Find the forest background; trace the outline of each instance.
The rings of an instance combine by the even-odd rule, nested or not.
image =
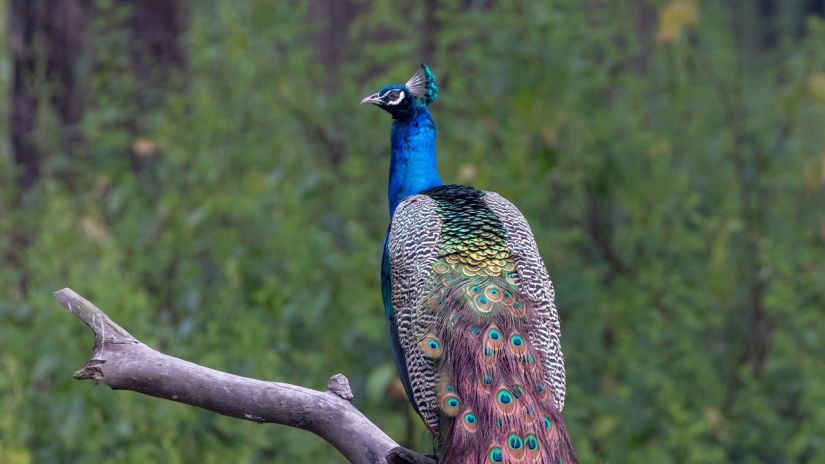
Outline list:
[[[393,367],[380,297],[378,271],[387,218],[385,198],[390,118],[374,108],[358,107],[358,100],[386,83],[402,82],[425,60],[438,76],[442,96],[432,109],[439,126],[439,164],[444,180],[501,192],[527,216],[555,284],[568,376],[566,419],[581,462],[713,463],[825,463],[825,0],[430,0],[183,1],[131,0],[1,0],[0,10],[0,256],[0,463],[248,463],[343,462],[335,449],[306,431],[247,423],[173,403],[74,381],[71,375],[89,357],[91,337],[50,295],[68,285],[100,306],[137,337],[172,355],[237,374],[322,388],[330,375],[342,371],[353,384],[356,405],[398,442],[426,452],[431,441],[403,397]]]

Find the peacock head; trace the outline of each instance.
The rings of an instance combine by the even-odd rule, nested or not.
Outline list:
[[[410,118],[414,113],[416,109],[426,107],[437,99],[438,93],[435,77],[426,64],[422,64],[415,74],[404,84],[393,84],[382,87],[379,91],[362,99],[360,104],[371,103],[388,112],[395,120],[405,120]]]

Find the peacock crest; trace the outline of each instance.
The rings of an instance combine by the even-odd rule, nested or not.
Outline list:
[[[435,76],[431,71],[427,65],[422,63],[420,67],[406,83],[405,85],[415,97],[419,98],[424,105],[427,106],[435,101],[438,96],[438,89]]]

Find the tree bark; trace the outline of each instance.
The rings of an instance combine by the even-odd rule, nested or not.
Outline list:
[[[82,115],[84,100],[78,85],[81,80],[77,63],[83,51],[85,27],[88,21],[89,2],[81,0],[65,0],[58,2],[46,0],[11,0],[9,7],[9,25],[8,30],[12,64],[11,115],[10,128],[13,159],[19,170],[17,181],[22,194],[29,190],[36,182],[40,174],[43,160],[43,153],[38,141],[37,132],[40,128],[39,113],[42,97],[49,96],[49,101],[64,127],[59,139],[70,144],[78,135],[76,128]]]
[[[437,44],[438,32],[440,28],[440,22],[437,16],[438,4],[438,0],[425,0],[423,3],[424,13],[421,27],[422,31],[421,35],[422,39],[421,46],[421,60],[425,62],[434,62]]]
[[[185,37],[188,29],[191,6],[188,1],[148,0],[121,0],[119,4],[131,9],[125,24],[134,40],[130,44],[130,55],[135,77],[141,84],[158,85],[167,85],[172,73],[176,71],[185,71],[188,67],[188,57],[185,44]]]
[[[128,46],[131,75],[137,85],[133,93],[127,96],[137,110],[125,122],[124,127],[130,135],[132,142],[130,154],[133,168],[143,185],[151,191],[157,191],[159,185],[153,169],[157,160],[156,146],[151,140],[144,138],[146,133],[151,131],[150,122],[157,109],[163,105],[168,97],[185,91],[188,85],[189,59],[186,40],[191,18],[191,0],[118,0],[115,7],[127,10],[124,21],[115,26],[129,31],[130,40]]]
[[[109,318],[104,312],[69,288],[55,292],[56,299],[93,331],[95,339],[92,358],[73,376],[79,380],[90,379],[108,386],[115,390],[123,389],[195,406],[231,417],[262,423],[276,423],[299,428],[313,432],[334,446],[351,462],[357,464],[380,463],[410,463],[435,464],[432,459],[400,447],[351,404],[352,395],[347,378],[338,373],[328,381],[328,391],[324,392],[285,383],[264,381],[242,377],[208,368],[161,353],[145,345]]]
[[[362,11],[364,7],[351,0],[310,0],[308,7],[308,17],[311,22],[321,22],[320,26],[314,35],[315,43],[315,54],[322,65],[327,71],[328,85],[337,86],[338,80],[337,71],[340,65],[347,57],[349,50],[348,34],[351,23]]]
[[[43,140],[57,141],[62,151],[70,155],[81,138],[79,128],[84,106],[82,69],[78,65],[80,56],[84,53],[84,30],[88,22],[89,0],[67,0],[56,2],[45,0],[11,0],[8,5],[8,35],[12,72],[9,131],[13,163],[16,169],[15,178],[17,188],[12,199],[13,209],[23,208],[32,197],[29,193],[37,183],[43,169],[45,154],[50,147],[44,147]],[[23,251],[29,247],[32,234],[26,221],[17,221],[18,226],[11,234],[11,244],[2,257],[10,268],[20,269],[18,287],[23,296],[28,292],[29,274],[22,257]],[[45,138],[42,118],[44,105],[52,109],[60,123],[60,129],[53,135]]]
[[[10,136],[14,162],[18,169],[17,182],[21,196],[32,189],[40,176],[45,160],[45,153],[55,148],[41,146],[44,139],[41,107],[48,104],[58,117],[61,126],[55,136],[47,137],[59,144],[60,151],[72,157],[82,146],[82,135],[79,126],[90,99],[89,75],[93,73],[96,43],[91,40],[93,20],[112,12],[98,9],[92,0],[9,0],[8,33],[12,64]],[[185,74],[188,68],[185,39],[190,13],[190,1],[146,0],[119,0],[115,6],[130,10],[122,26],[130,30],[129,53],[132,73],[139,87],[134,97],[138,110],[133,121],[129,121],[131,133],[138,133],[144,129],[142,116],[161,103],[167,94],[176,89],[174,76],[179,73]]]

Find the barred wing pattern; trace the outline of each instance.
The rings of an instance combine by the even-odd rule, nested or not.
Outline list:
[[[560,322],[554,301],[555,291],[544,263],[539,253],[531,230],[525,218],[513,204],[496,192],[486,192],[485,199],[488,206],[501,220],[508,232],[508,246],[516,263],[517,279],[516,285],[525,297],[531,299],[536,306],[538,317],[533,320],[528,336],[531,343],[540,348],[542,355],[542,365],[545,369],[544,376],[545,380],[552,388],[559,411],[563,409],[566,391],[565,369],[560,343]]]
[[[433,364],[418,348],[418,341],[426,335],[426,331],[433,323],[432,316],[421,309],[426,297],[432,291],[433,265],[438,259],[438,252],[441,240],[441,224],[435,202],[427,195],[413,195],[402,201],[395,212],[389,234],[389,251],[391,270],[391,299],[397,331],[396,337],[403,353],[406,372],[400,373],[408,378],[409,390],[407,394],[428,427],[436,434],[439,420],[436,396],[437,373]]]

